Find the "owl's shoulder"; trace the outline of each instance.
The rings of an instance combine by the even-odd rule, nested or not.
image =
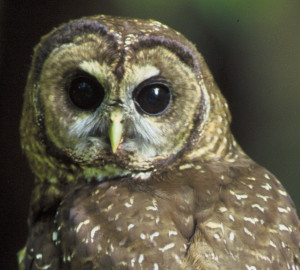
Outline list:
[[[192,244],[186,261],[192,261],[193,254],[198,254],[202,261],[198,260],[197,265],[221,265],[228,267],[246,267],[242,264],[247,262],[248,268],[252,266],[258,268],[263,265],[270,267],[291,267],[299,264],[298,260],[300,243],[299,222],[294,206],[289,196],[275,176],[259,165],[247,158],[233,163],[224,161],[211,162],[202,166],[193,164],[184,164],[182,168],[185,176],[194,187],[197,196],[195,202],[197,206],[195,212],[196,226]]]

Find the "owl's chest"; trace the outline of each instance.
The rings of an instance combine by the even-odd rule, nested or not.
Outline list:
[[[57,244],[64,243],[61,248],[63,263],[67,265],[84,265],[89,263],[98,269],[113,267],[142,267],[152,269],[159,265],[173,266],[176,270],[182,263],[189,244],[189,239],[194,229],[194,218],[192,214],[193,207],[192,201],[182,196],[176,198],[176,194],[188,192],[189,187],[182,187],[177,190],[171,190],[172,196],[170,196],[162,190],[157,193],[147,189],[132,189],[125,185],[111,184],[103,189],[103,185],[85,188],[68,195],[60,207],[55,221],[57,225],[55,231],[59,240]]]

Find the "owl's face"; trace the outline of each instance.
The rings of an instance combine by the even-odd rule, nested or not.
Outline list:
[[[45,116],[45,124],[47,137],[58,149],[76,161],[91,164],[96,166],[110,160],[117,163],[125,160],[134,167],[142,165],[145,170],[157,158],[168,158],[171,154],[176,155],[184,145],[190,133],[189,129],[194,116],[191,112],[196,111],[196,107],[200,99],[200,86],[190,83],[196,80],[195,76],[187,65],[178,65],[179,59],[176,55],[163,48],[145,48],[135,53],[128,51],[124,53],[123,73],[118,77],[116,73],[119,64],[120,58],[113,59],[119,52],[112,49],[106,45],[106,38],[96,36],[96,40],[86,40],[66,46],[62,46],[53,50],[44,64],[40,81],[40,95],[41,109]]]
[[[71,22],[56,29],[42,39],[41,43],[36,48],[31,72],[28,82],[24,110],[33,110],[33,112],[24,114],[21,128],[24,135],[23,143],[24,149],[34,155],[34,162],[47,154],[47,163],[54,167],[63,162],[67,163],[86,172],[84,176],[102,178],[106,171],[120,174],[144,172],[169,163],[187,147],[195,144],[207,121],[212,103],[206,88],[213,87],[213,81],[209,81],[210,75],[206,70],[202,59],[192,44],[177,32],[155,21],[147,21],[99,16]],[[207,142],[215,140],[211,135],[202,149],[207,152]],[[27,130],[33,119],[35,123],[31,132]],[[27,137],[39,138],[38,145]],[[208,132],[213,132],[212,128],[208,126]],[[209,80],[206,86],[203,79]],[[223,111],[224,119],[226,119],[226,112]],[[51,164],[55,158],[57,164]]]

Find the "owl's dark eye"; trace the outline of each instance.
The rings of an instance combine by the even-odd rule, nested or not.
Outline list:
[[[69,96],[74,105],[82,109],[86,110],[95,108],[100,105],[104,98],[105,92],[103,87],[94,77],[85,75],[81,75],[72,79],[68,87]]]
[[[171,99],[171,93],[169,88],[165,84],[159,83],[155,83],[146,85],[137,88],[134,94],[135,103],[138,108],[142,110],[142,112],[143,112],[149,115],[159,115],[163,113],[168,107],[170,103]]]

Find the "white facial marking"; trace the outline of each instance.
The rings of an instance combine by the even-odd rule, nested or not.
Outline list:
[[[89,115],[83,116],[81,118],[77,120],[72,124],[70,125],[69,130],[68,132],[70,137],[74,137],[78,138],[78,137],[82,138],[87,137],[90,132],[94,129],[99,120],[97,116],[93,114]],[[79,152],[85,145],[78,144],[77,148],[78,148]]]
[[[100,63],[94,60],[90,61],[84,61],[79,64],[79,67],[86,72],[92,75],[101,83],[103,83],[103,78],[109,68],[105,63],[102,63],[100,66]]]
[[[136,140],[125,140],[122,145],[122,149],[129,151],[138,151],[138,155],[141,157],[153,157],[157,155],[156,146],[163,144],[166,140],[163,135],[161,130],[152,124],[153,119],[145,117],[139,114],[134,114],[133,117],[134,127],[133,125]],[[139,84],[148,79],[152,77],[156,76],[161,72],[158,68],[152,65],[148,64],[144,66],[134,66],[128,69],[128,73],[124,74],[125,78],[130,78],[129,82],[128,84],[128,80],[123,80],[125,83],[120,85],[121,88],[130,89],[135,89]],[[134,102],[131,99],[128,105],[131,110],[134,111],[136,110]],[[146,179],[148,176],[146,173],[145,175]]]
[[[147,64],[149,65],[147,65],[140,67],[141,66],[133,67],[134,68],[130,71],[133,73],[132,76],[133,80],[131,82],[133,85],[135,87],[144,81],[152,77],[159,75],[160,71],[157,67]]]

